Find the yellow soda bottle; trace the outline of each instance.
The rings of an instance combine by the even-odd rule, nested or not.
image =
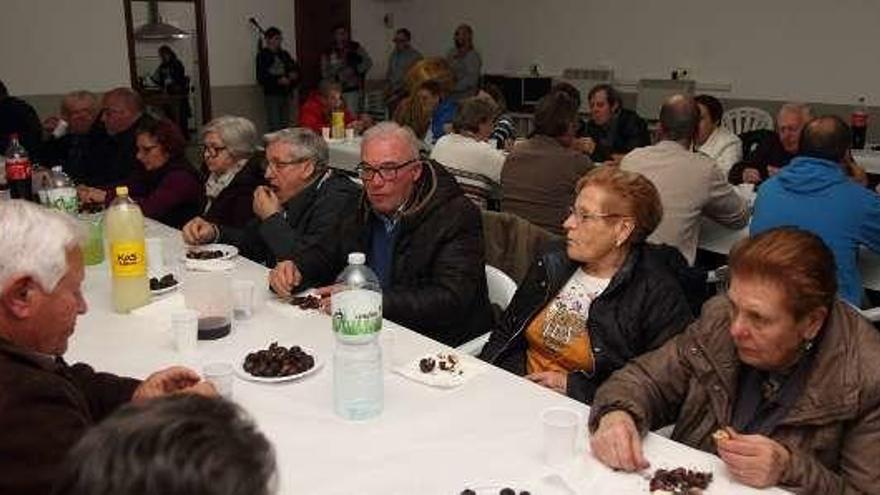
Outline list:
[[[116,188],[116,197],[105,215],[105,228],[108,245],[108,259],[111,269],[112,288],[111,295],[114,310],[119,313],[126,313],[147,303],[150,296],[146,267],[144,224],[143,214],[138,206],[128,195],[128,187],[122,186]]]

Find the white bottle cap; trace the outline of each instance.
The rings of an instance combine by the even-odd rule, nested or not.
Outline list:
[[[365,254],[360,252],[353,252],[348,254],[348,263],[354,265],[361,265],[365,264]]]

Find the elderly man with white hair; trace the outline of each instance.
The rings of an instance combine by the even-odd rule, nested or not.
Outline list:
[[[62,100],[60,108],[60,115],[47,117],[43,123],[43,127],[49,134],[49,138],[44,144],[40,158],[45,163],[62,166],[65,173],[78,182],[85,178],[87,163],[87,154],[91,145],[99,138],[100,130],[95,124],[98,114],[98,104],[96,96],[91,92],[83,90],[77,90],[66,94]]]
[[[741,162],[734,165],[730,170],[728,178],[731,183],[736,184],[745,183],[758,184],[777,173],[781,168],[788,164],[798,152],[801,130],[811,118],[811,108],[803,103],[786,103],[779,109],[776,119],[776,133],[767,137],[755,150]]]
[[[172,367],[155,373],[143,381],[96,372],[86,364],[67,365],[62,358],[75,327],[77,317],[88,309],[81,290],[84,274],[83,259],[80,244],[84,237],[78,225],[63,214],[22,201],[0,201],[0,354],[0,473],[0,492],[21,495],[49,493],[59,466],[66,453],[88,429],[124,403],[143,400],[173,393],[198,393],[215,396],[213,387],[188,368]]]
[[[364,195],[357,213],[343,217],[341,224],[320,244],[277,266],[270,275],[270,284],[276,292],[286,295],[299,288],[317,287],[321,296],[329,295],[329,285],[345,267],[347,255],[352,252],[366,253],[367,265],[378,275],[383,291],[383,311],[386,318],[446,344],[455,346],[487,331],[490,325],[490,308],[487,295],[480,211],[464,194],[452,175],[436,162],[420,159],[419,143],[412,131],[389,121],[375,126],[364,134],[358,171],[364,185]]]
[[[255,187],[252,196],[252,211],[256,218],[242,227],[220,221],[209,216],[197,217],[183,227],[183,236],[186,243],[193,244],[220,242],[236,245],[243,255],[255,261],[274,266],[277,259],[289,259],[319,241],[333,230],[343,216],[355,213],[359,191],[357,185],[346,176],[328,167],[329,152],[323,137],[306,128],[283,129],[265,136],[267,168],[264,175],[269,185]]]

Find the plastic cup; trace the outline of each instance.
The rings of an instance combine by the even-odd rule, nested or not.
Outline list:
[[[196,310],[187,310],[174,311],[171,316],[171,325],[176,349],[179,353],[186,354],[191,354],[195,352],[197,347],[198,327],[198,322],[199,314]]]
[[[541,412],[541,421],[543,426],[544,452],[544,460],[549,465],[560,465],[574,458],[576,453],[577,438],[581,422],[581,415],[576,411],[563,407],[550,407]]]
[[[203,371],[204,378],[213,385],[221,396],[227,399],[231,399],[233,394],[233,366],[227,363],[218,362],[216,363],[210,363],[204,366]]]
[[[103,228],[102,224],[103,220],[103,212],[90,214],[84,213],[78,215],[79,220],[86,226],[87,232],[87,236],[82,247],[84,262],[88,266],[100,264],[104,261],[104,243]]]
[[[151,276],[162,277],[165,273],[163,251],[163,242],[161,238],[155,237],[145,239],[148,272]]]
[[[321,129],[321,133],[324,140],[329,140],[331,137],[331,131],[330,127],[322,127]]]
[[[234,312],[235,316],[240,319],[251,318],[254,308],[254,293],[255,285],[253,281],[249,280],[233,280]]]

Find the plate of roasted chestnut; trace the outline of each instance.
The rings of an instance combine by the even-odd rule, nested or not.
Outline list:
[[[288,347],[273,342],[267,348],[256,350],[245,355],[236,370],[240,378],[250,381],[265,383],[275,383],[300,379],[316,372],[323,366],[323,361],[310,349],[295,345]]]
[[[193,246],[189,247],[184,254],[185,261],[197,260],[195,261],[221,260],[229,260],[240,254],[236,246],[225,244],[205,244],[207,245]]]
[[[151,277],[149,280],[150,291],[152,296],[159,296],[173,291],[179,288],[179,283],[172,273],[168,273],[161,277]]]

